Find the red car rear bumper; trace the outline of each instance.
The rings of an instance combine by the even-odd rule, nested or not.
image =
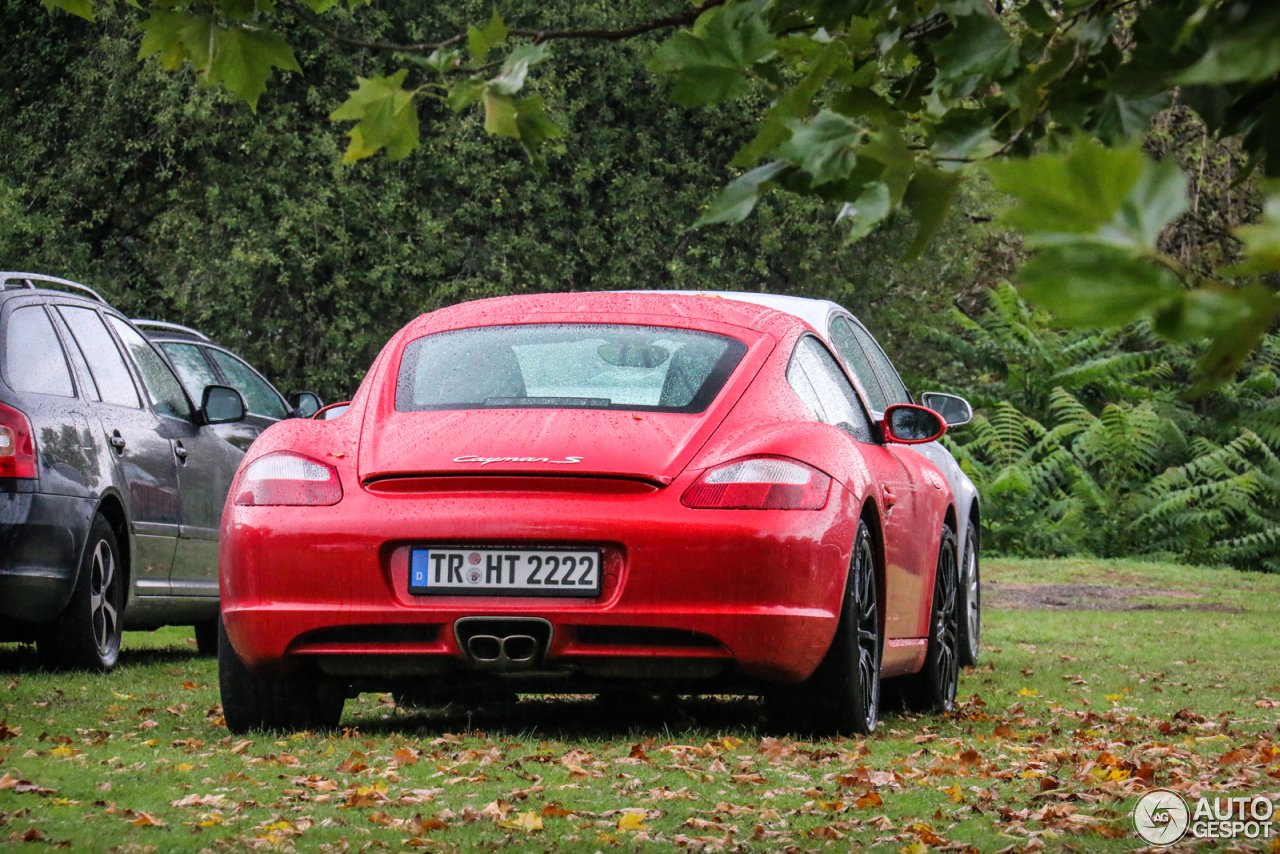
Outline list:
[[[541,663],[545,669],[621,676],[666,672],[663,662],[690,662],[689,675],[720,670],[757,680],[794,683],[808,676],[824,656],[835,631],[858,511],[852,495],[834,483],[825,509],[814,511],[691,510],[679,502],[689,474],[662,491],[621,482],[617,492],[467,490],[433,479],[423,491],[377,494],[345,482],[345,499],[331,507],[227,507],[221,551],[222,607],[228,634],[241,659],[259,673],[284,668],[308,658],[335,672],[375,677],[415,671],[412,663],[433,662],[464,670],[471,666],[452,629],[459,618],[490,616],[543,618],[551,624],[553,635]],[[592,599],[413,595],[408,592],[409,550],[428,545],[600,547],[604,553],[601,596]]]

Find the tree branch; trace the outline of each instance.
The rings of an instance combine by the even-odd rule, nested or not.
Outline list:
[[[620,29],[531,29],[511,28],[508,35],[532,39],[534,44],[559,39],[575,39],[605,41],[619,41],[658,30],[675,28],[691,24],[705,11],[724,4],[728,0],[707,0],[699,5],[685,12]],[[333,41],[351,47],[385,52],[421,54],[456,46],[466,41],[466,33],[460,33],[442,41],[413,44],[368,41],[347,37],[326,24],[318,17],[292,0],[279,0],[279,6],[287,9],[298,18]]]

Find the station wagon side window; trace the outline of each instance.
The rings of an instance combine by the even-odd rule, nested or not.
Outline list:
[[[857,441],[867,443],[874,442],[870,422],[853,388],[835,358],[815,336],[803,337],[797,346],[796,357],[811,383],[826,416],[824,421],[843,430]]]
[[[174,366],[183,384],[193,399],[201,399],[205,386],[221,384],[203,354],[202,349],[192,344],[182,344],[171,342],[164,342],[160,345]]]
[[[248,411],[252,414],[280,420],[287,418],[289,413],[287,408],[279,396],[266,381],[239,359],[217,349],[206,349],[208,353],[226,378],[228,384],[240,391],[246,402]]]
[[[66,306],[61,306],[59,311],[85,356],[103,402],[134,408],[141,408],[141,402],[132,378],[118,347],[97,312],[91,309]]]
[[[74,387],[63,350],[51,321],[42,306],[34,305],[15,309],[10,316],[5,338],[5,375],[8,385],[16,391],[37,393],[65,397],[75,397]]]
[[[109,321],[132,357],[157,413],[163,415],[192,421],[193,415],[191,406],[178,379],[156,351],[137,331],[117,317],[109,316]]]

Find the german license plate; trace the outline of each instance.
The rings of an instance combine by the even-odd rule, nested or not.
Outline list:
[[[602,555],[598,550],[528,550],[493,548],[432,548],[412,549],[409,570],[409,593],[423,595],[506,595],[576,597],[599,596]]]

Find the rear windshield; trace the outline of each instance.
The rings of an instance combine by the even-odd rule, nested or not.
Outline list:
[[[475,328],[438,333],[411,341],[406,347],[398,378],[396,408],[400,411],[494,408],[580,408],[695,413],[708,408],[748,348],[738,339],[707,332],[655,326],[593,324],[524,324]]]

